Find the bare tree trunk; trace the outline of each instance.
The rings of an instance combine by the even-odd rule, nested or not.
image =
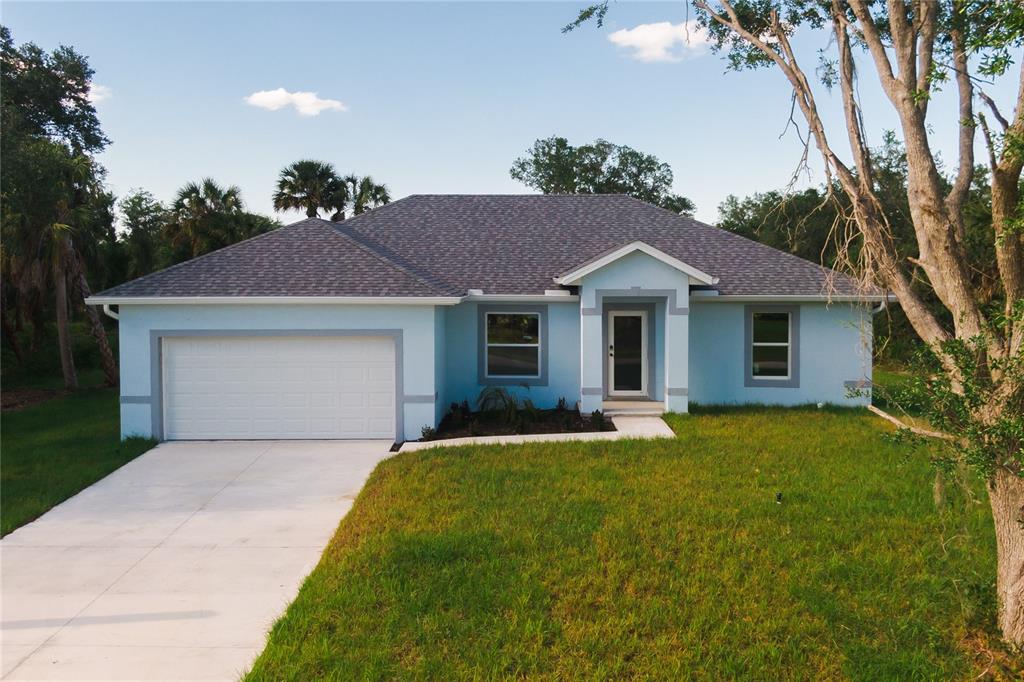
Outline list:
[[[1014,647],[1024,647],[1024,479],[1000,467],[989,483],[989,494],[996,534],[997,548],[997,575],[998,621],[1003,638]]]
[[[76,390],[79,386],[73,358],[70,334],[68,311],[67,285],[65,272],[59,271],[55,273],[54,284],[56,291],[56,305],[58,340],[62,370],[64,378],[65,387],[70,390]]]
[[[75,251],[72,255],[72,278],[76,285],[76,289],[82,300],[89,323],[91,332],[99,348],[105,378],[104,385],[110,387],[115,387],[119,384],[118,368],[109,343],[106,331],[95,307],[85,304],[85,300],[92,294],[86,278],[80,255]]]
[[[46,323],[44,317],[44,303],[41,295],[33,294],[32,297],[33,304],[30,309],[32,310],[32,334],[30,338],[30,353],[36,353],[42,345],[46,337]]]
[[[17,337],[17,331],[12,324],[7,313],[7,307],[2,311],[0,311],[0,323],[2,323],[2,334],[7,341],[16,358],[19,363],[23,363],[24,359],[23,353]]]

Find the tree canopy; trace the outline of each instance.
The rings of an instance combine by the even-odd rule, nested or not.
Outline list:
[[[673,175],[670,166],[652,155],[600,139],[582,146],[572,146],[565,137],[553,136],[546,139],[537,139],[526,155],[515,160],[510,171],[511,177],[545,194],[625,194],[663,207],[674,212],[689,215],[695,210],[694,203],[685,197],[672,193]]]

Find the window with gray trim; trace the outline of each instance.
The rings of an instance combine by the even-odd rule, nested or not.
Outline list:
[[[748,305],[744,307],[744,386],[750,388],[799,388],[800,381],[800,305],[763,304],[759,305]]]
[[[752,329],[751,350],[751,376],[755,379],[783,380],[789,378],[791,361],[790,326],[790,314],[786,312],[753,312],[751,324]]]
[[[477,304],[477,343],[476,347],[477,379],[479,385],[530,386],[548,386],[548,361],[550,340],[548,319],[549,308],[548,304],[527,304],[505,303],[485,304]],[[538,362],[537,368],[528,367],[536,373],[531,376],[501,375],[492,376],[488,374],[488,318],[493,313],[504,315],[519,314],[534,316],[537,321],[537,351],[523,350],[522,354],[536,355]],[[494,339],[496,345],[502,343],[501,337],[496,335]],[[531,332],[532,320],[527,325],[527,332]],[[526,342],[512,345],[527,346]],[[505,350],[506,355],[516,352]],[[533,342],[520,337],[521,341]]]
[[[536,312],[494,312],[485,312],[485,377],[490,378],[512,379],[517,378],[538,378],[541,373],[541,315]]]

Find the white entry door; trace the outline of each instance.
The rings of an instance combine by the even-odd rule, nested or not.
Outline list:
[[[648,367],[647,362],[647,311],[608,311],[608,396],[613,397],[638,397],[647,396]]]
[[[386,337],[297,336],[164,337],[162,344],[163,416],[164,437],[171,440],[208,439],[393,439],[396,431],[395,348],[393,339]]]

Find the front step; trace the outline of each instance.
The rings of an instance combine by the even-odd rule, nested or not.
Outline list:
[[[624,416],[655,416],[660,417],[665,411],[663,402],[645,401],[623,401],[604,401],[602,405],[602,410],[607,417]]]

